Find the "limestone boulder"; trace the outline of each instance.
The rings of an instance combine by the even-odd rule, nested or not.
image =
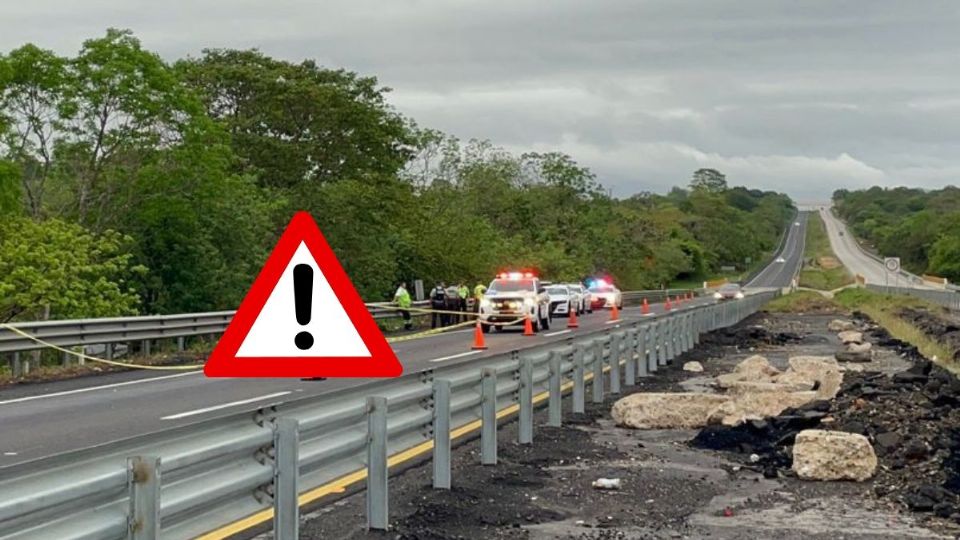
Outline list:
[[[837,334],[839,338],[844,345],[854,343],[858,344],[863,343],[863,336],[862,332],[850,330],[851,331],[844,331]]]
[[[793,449],[793,461],[792,468],[799,478],[813,480],[846,480],[863,481],[872,477],[876,470],[878,462],[874,451],[867,438],[860,434],[819,430],[804,430],[797,435]]]
[[[753,392],[784,392],[807,391],[812,390],[815,385],[814,381],[803,379],[792,380],[788,378],[781,380],[780,379],[787,375],[792,375],[788,371],[775,382],[733,381],[727,387],[727,393],[735,396]]]
[[[754,355],[742,361],[735,367],[731,373],[723,374],[716,378],[716,385],[722,388],[729,388],[739,382],[773,382],[774,378],[782,373],[779,370],[770,364],[765,357],[758,355]]]
[[[839,332],[855,330],[857,328],[852,321],[840,319],[835,319],[828,324],[828,330],[834,332]]]
[[[732,398],[726,395],[699,393],[636,393],[620,399],[612,406],[611,415],[617,425],[630,428],[643,429],[698,428],[704,427],[711,412]]]
[[[707,418],[708,423],[713,424],[719,423],[724,425],[733,426],[741,424],[749,420],[757,420],[778,415],[787,408],[798,407],[818,399],[818,393],[814,391],[787,392],[783,391],[774,391],[772,392],[750,392],[735,396],[732,400],[720,404],[710,412]]]
[[[696,361],[688,361],[683,366],[683,370],[690,372],[703,372],[704,369],[701,363]]]
[[[872,362],[872,344],[868,343],[856,344],[855,342],[847,345],[835,355],[836,359],[841,362],[861,363]]]
[[[839,391],[843,381],[843,372],[835,359],[827,356],[798,356],[790,358],[789,363],[790,368],[775,380],[779,383],[793,383],[810,382],[811,386],[807,390],[817,386],[818,399],[833,399]]]

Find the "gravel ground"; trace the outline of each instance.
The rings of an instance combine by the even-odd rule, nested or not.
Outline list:
[[[461,444],[454,452],[453,489],[445,491],[431,489],[429,461],[390,478],[391,531],[365,531],[363,492],[313,510],[301,525],[301,538],[406,539],[545,538],[593,539],[606,538],[722,538],[832,539],[951,538],[955,537],[945,523],[925,521],[924,515],[907,511],[902,505],[875,496],[873,483],[812,483],[786,477],[765,478],[761,471],[744,465],[742,456],[689,446],[697,430],[638,431],[616,428],[608,418],[613,398],[602,404],[588,406],[586,414],[573,416],[565,411],[564,428],[544,427],[543,412],[538,413],[534,445],[518,446],[515,421],[500,428],[499,465],[480,466],[478,439]],[[672,365],[624,392],[702,390],[710,377],[727,371],[748,355],[761,352],[779,367],[785,367],[788,357],[803,354],[833,354],[839,345],[834,335],[825,331],[830,315],[755,315],[734,329],[705,336],[700,347],[675,360]],[[910,366],[893,348],[881,347],[870,369],[893,373]],[[601,477],[621,479],[622,488],[613,492],[593,489],[590,483]],[[699,360],[705,367],[703,374],[683,372],[679,367],[688,360]]]

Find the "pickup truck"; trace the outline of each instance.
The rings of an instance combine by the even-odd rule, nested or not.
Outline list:
[[[490,323],[511,323],[522,325],[526,316],[530,317],[534,331],[549,330],[551,321],[550,298],[539,278],[529,273],[512,272],[501,274],[490,283],[479,307],[479,317],[482,330],[487,333],[493,327],[501,331],[503,324],[494,325]]]

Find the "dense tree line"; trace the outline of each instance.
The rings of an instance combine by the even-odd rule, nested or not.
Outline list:
[[[889,189],[878,187],[857,191],[839,190],[834,193],[833,198],[837,213],[846,220],[857,236],[873,244],[879,253],[889,256],[899,256],[904,267],[916,273],[926,272],[948,278],[955,282],[960,281],[960,188],[948,186],[938,190],[927,190],[901,187]]]
[[[562,153],[511,154],[487,141],[461,142],[437,131],[421,128],[389,106],[378,80],[346,71],[274,59],[257,51],[213,50],[170,64],[148,50],[129,31],[109,30],[104,36],[86,41],[75,57],[63,57],[29,44],[0,56],[0,321],[225,309],[236,307],[293,210],[311,211],[365,299],[387,298],[398,279],[487,280],[496,270],[510,266],[534,267],[554,279],[569,279],[607,270],[626,288],[652,287],[679,277],[705,275],[720,267],[758,258],[774,246],[793,205],[784,194],[728,187],[722,173],[707,169],[697,171],[688,189],[677,188],[667,195],[641,194],[625,199],[612,198],[589,170]]]

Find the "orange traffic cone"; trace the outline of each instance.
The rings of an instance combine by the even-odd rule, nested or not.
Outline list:
[[[484,332],[483,331],[479,319],[476,324],[475,329],[474,343],[472,347],[473,350],[483,350],[487,349],[485,342]]]
[[[531,316],[528,314],[525,318],[524,327],[524,331],[523,336],[533,336],[535,335],[533,331],[532,322]]]
[[[616,304],[613,304],[611,312],[611,320],[613,321],[618,320],[620,319],[619,310]]]
[[[670,311],[672,306],[671,305],[670,299],[669,295],[667,295],[666,300],[664,306],[665,311]]]
[[[645,297],[643,300],[641,312],[645,315],[650,313],[650,309],[649,306],[648,301]]]
[[[576,309],[571,308],[569,311],[569,317],[567,327],[570,328],[578,328],[579,326],[578,321],[576,315]]]

